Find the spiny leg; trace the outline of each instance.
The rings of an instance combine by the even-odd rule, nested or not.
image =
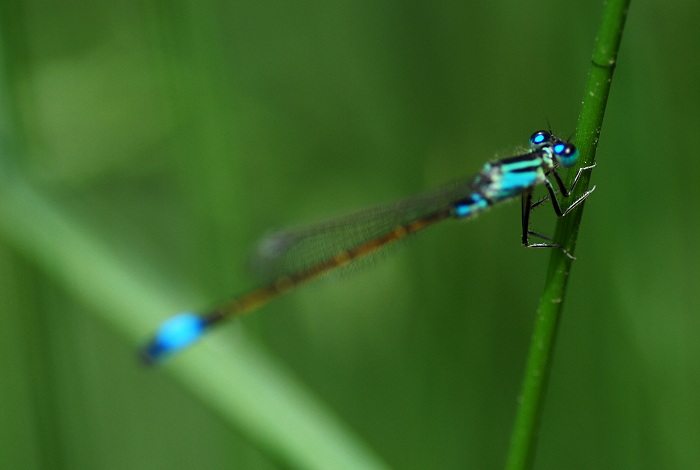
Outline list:
[[[531,236],[537,237],[546,240],[553,241],[553,238],[549,236],[536,232],[529,230],[528,229],[528,234]]]
[[[597,165],[595,164],[589,166],[583,167],[578,170],[573,182],[568,190],[567,189],[561,178],[556,171],[556,167],[547,173],[547,177],[551,172],[556,179],[559,190],[554,192],[554,194],[561,192],[564,197],[570,197],[571,193],[576,185],[583,171],[594,168]],[[540,200],[531,205],[531,209],[534,209],[546,201],[553,197],[551,193]],[[576,205],[582,201],[578,200],[563,214],[565,214]],[[584,195],[584,198],[595,189],[595,187]]]
[[[548,179],[544,179],[544,183],[550,195],[550,199],[552,202],[553,207],[555,212],[558,217],[562,217],[566,215],[577,206],[581,203],[595,190],[595,186],[589,190],[585,192],[582,196],[571,204],[566,210],[562,211],[559,203],[556,198],[556,194],[551,183]],[[557,174],[555,173],[558,182],[562,182],[561,181]]]
[[[543,239],[552,241],[552,238],[529,230],[529,219],[530,211],[548,199],[551,199],[555,213],[559,217],[563,217],[580,204],[595,190],[595,186],[586,192],[569,206],[566,210],[562,211],[556,196],[556,192],[548,178],[544,182],[550,195],[533,204],[531,203],[532,199],[532,192],[524,193],[522,201],[523,245],[530,247],[559,248],[568,256],[572,259],[576,259],[563,248],[557,244],[549,244],[545,243],[533,244],[529,244],[528,235],[536,236]],[[554,176],[561,193],[565,197],[569,198],[583,171],[594,168],[596,164],[579,169],[570,188],[568,190],[557,172],[553,169],[551,172]]]
[[[584,167],[578,169],[577,173],[569,189],[567,190],[563,182],[557,172],[553,170],[552,171],[554,174],[561,192],[564,197],[569,197],[574,188],[578,182],[583,171],[592,169],[596,167],[596,164]]]
[[[541,243],[531,244],[529,241],[529,234],[548,240],[552,240],[550,237],[530,231],[529,228],[529,219],[532,206],[532,191],[528,191],[522,194],[522,245],[529,248],[559,248],[566,255],[573,260],[576,259],[558,244],[553,244]],[[556,197],[552,199],[556,201]]]

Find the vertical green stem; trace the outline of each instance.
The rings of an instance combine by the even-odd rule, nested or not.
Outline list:
[[[530,469],[533,465],[541,415],[546,391],[557,327],[562,309],[572,260],[563,254],[561,250],[552,250],[545,286],[538,311],[524,378],[506,466],[508,470]],[[580,153],[579,167],[593,164],[619,47],[630,0],[608,0],[605,6],[602,20],[594,50],[591,67],[584,95],[575,141]],[[582,204],[558,222],[554,239],[570,253],[574,251],[584,205]],[[584,172],[570,200],[578,199],[589,187],[590,172]],[[575,171],[569,171],[567,184],[571,184]]]

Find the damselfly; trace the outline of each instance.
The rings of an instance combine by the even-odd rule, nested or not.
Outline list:
[[[519,155],[486,164],[480,173],[470,179],[452,183],[425,194],[392,204],[382,206],[305,228],[282,231],[262,240],[255,256],[256,265],[270,277],[270,283],[232,299],[202,315],[191,312],[177,314],[164,322],[154,337],[141,352],[146,362],[154,362],[193,343],[216,324],[252,311],[303,284],[372,254],[415,232],[448,218],[467,218],[498,202],[522,195],[522,245],[533,248],[560,248],[568,257],[572,256],[548,237],[529,230],[530,210],[549,198],[558,217],[563,217],[588,197],[596,187],[584,193],[563,211],[556,198],[558,191],[566,198],[570,196],[583,171],[594,167],[588,166],[579,169],[570,188],[566,187],[555,169],[560,165],[569,169],[577,162],[578,151],[574,145],[545,131],[538,131],[531,136],[528,150]],[[545,184],[549,195],[536,203],[532,203],[533,191],[538,184]],[[529,243],[529,235],[549,240],[550,243]],[[554,190],[550,177],[554,177],[558,190]]]

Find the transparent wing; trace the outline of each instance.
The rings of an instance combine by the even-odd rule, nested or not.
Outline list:
[[[256,275],[264,279],[272,280],[281,275],[290,275],[315,265],[344,251],[360,245],[390,232],[398,227],[451,207],[455,202],[467,197],[478,187],[479,176],[472,179],[452,182],[426,193],[400,201],[368,209],[309,226],[284,230],[263,238],[258,244],[251,258],[251,267]]]

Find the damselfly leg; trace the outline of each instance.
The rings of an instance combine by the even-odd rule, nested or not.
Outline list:
[[[570,197],[583,171],[592,169],[597,165],[593,164],[579,169],[570,188],[567,189],[559,174],[557,173],[555,168],[546,173],[546,176],[553,175],[560,190],[555,191],[551,183],[548,178],[543,181],[547,189],[549,194],[545,197],[533,204],[532,199],[533,192],[529,191],[522,194],[522,245],[529,248],[560,248],[571,260],[576,258],[566,251],[561,245],[552,243],[537,243],[533,244],[529,243],[529,234],[542,239],[553,241],[553,238],[533,231],[529,230],[529,221],[531,210],[537,207],[547,200],[551,200],[555,214],[559,217],[563,217],[580,204],[595,190],[595,186],[586,192],[563,211],[556,197],[556,193],[561,193],[564,198]]]

